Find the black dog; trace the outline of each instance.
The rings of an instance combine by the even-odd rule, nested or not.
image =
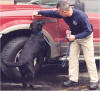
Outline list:
[[[7,66],[12,67],[19,67],[21,75],[22,75],[22,79],[23,87],[26,87],[27,85],[26,80],[27,78],[31,78],[29,82],[30,87],[32,87],[33,89],[32,83],[32,79],[34,79],[35,71],[35,69],[33,65],[33,61],[36,56],[39,62],[40,61],[42,62],[47,55],[47,53],[50,48],[50,47],[47,42],[46,42],[42,33],[41,33],[43,25],[45,24],[45,21],[35,20],[37,21],[32,22],[30,25],[31,34],[29,38],[26,42],[24,46],[20,56],[19,57],[17,62],[15,63],[8,62],[4,60],[3,59],[3,63]]]

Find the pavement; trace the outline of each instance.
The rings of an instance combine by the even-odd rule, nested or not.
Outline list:
[[[1,89],[0,91],[7,91],[5,90],[12,91],[10,90],[17,91],[23,91],[21,90],[32,91],[36,90],[43,91],[91,91],[89,90],[88,89],[89,81],[89,77],[86,67],[85,63],[81,63],[80,66],[79,82],[79,85],[74,87],[66,88],[65,89],[62,85],[65,80],[68,80],[68,67],[64,68],[63,68],[59,65],[52,65],[46,66],[41,69],[40,70],[36,75],[35,80],[33,83],[35,89],[33,90],[32,90],[28,87],[24,89],[22,88],[21,83],[22,82],[14,82],[10,80],[5,78],[4,76],[4,78],[1,82],[0,85]],[[97,65],[98,70],[98,74],[100,78],[100,72],[99,65]],[[96,90],[91,90],[94,91],[100,91],[100,84],[99,82],[98,86],[99,84],[99,88]]]

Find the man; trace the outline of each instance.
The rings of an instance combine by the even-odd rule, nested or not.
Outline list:
[[[64,81],[64,86],[69,87],[69,86],[73,86],[78,84],[79,67],[79,65],[78,60],[80,52],[80,47],[83,51],[84,56],[87,66],[90,77],[90,83],[89,87],[92,91],[93,88],[93,90],[98,88],[98,77],[95,61],[94,56],[93,39],[93,35],[91,25],[86,14],[83,12],[79,10],[73,8],[69,6],[69,4],[65,1],[59,1],[57,4],[57,10],[40,11],[34,12],[33,11],[33,16],[36,15],[42,15],[48,17],[58,18],[62,18],[69,26],[71,31],[71,34],[69,38],[68,37],[69,41],[74,41],[71,44],[70,48],[69,61],[69,80],[65,82]]]

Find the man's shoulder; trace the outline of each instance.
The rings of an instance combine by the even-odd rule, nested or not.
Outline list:
[[[73,11],[77,14],[83,14],[85,13],[81,10],[74,8],[73,7]]]
[[[73,7],[74,15],[76,15],[78,17],[87,17],[86,13],[81,10],[74,8]]]

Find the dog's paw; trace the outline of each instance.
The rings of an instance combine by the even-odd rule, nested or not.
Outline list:
[[[31,89],[35,89],[33,85],[31,84],[29,84],[29,86]]]
[[[22,85],[22,88],[26,88],[27,86],[26,82],[25,84],[24,82]]]

